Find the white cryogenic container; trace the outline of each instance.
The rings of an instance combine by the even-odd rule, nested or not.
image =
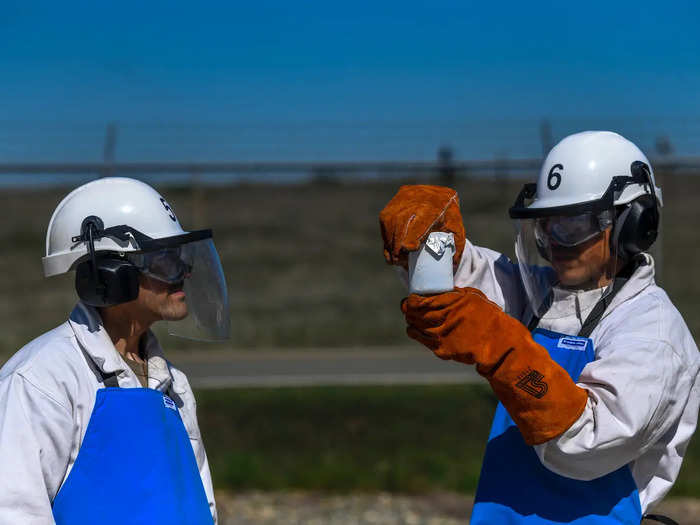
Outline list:
[[[442,232],[432,232],[418,250],[409,253],[409,292],[421,295],[437,294],[454,290],[453,257],[455,250],[454,237],[452,233]]]

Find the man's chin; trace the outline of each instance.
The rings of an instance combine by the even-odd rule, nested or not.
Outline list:
[[[584,273],[576,272],[569,272],[565,271],[558,271],[559,282],[562,287],[571,289],[576,288],[581,288],[588,284],[590,280],[589,276]]]
[[[188,315],[188,311],[185,303],[184,303],[177,308],[170,308],[163,312],[162,319],[168,321],[179,321],[185,319]]]

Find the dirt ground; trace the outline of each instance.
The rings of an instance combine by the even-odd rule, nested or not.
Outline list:
[[[454,493],[435,493],[423,495],[400,495],[383,493],[369,494],[327,494],[311,492],[251,492],[236,494],[220,490],[217,494],[220,525],[298,525],[447,525],[468,524],[473,497]],[[681,525],[700,525],[700,499],[674,499],[663,502],[654,512],[671,517]],[[650,524],[659,522],[643,521]]]

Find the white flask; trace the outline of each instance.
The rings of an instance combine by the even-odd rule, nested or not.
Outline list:
[[[455,250],[454,237],[452,233],[442,232],[432,232],[418,250],[409,253],[409,292],[421,295],[437,294],[454,290],[453,257]]]

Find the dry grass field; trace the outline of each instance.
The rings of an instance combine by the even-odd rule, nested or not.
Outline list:
[[[405,336],[397,305],[404,292],[391,269],[382,260],[377,214],[399,186],[399,182],[365,183],[325,183],[290,185],[247,185],[196,188],[160,187],[187,228],[212,227],[225,268],[232,303],[233,338],[229,345],[241,348],[268,347],[322,347],[400,344]],[[71,274],[44,280],[41,274],[45,229],[53,209],[69,188],[62,189],[4,190],[0,195],[0,205],[5,217],[0,224],[0,240],[3,250],[0,260],[0,362],[32,338],[63,321],[75,301]],[[660,174],[664,197],[661,274],[658,278],[685,317],[694,334],[700,334],[700,279],[696,273],[700,265],[700,243],[698,203],[700,177]],[[459,191],[467,234],[473,242],[512,254],[512,228],[506,212],[523,181],[504,178],[460,180],[456,186]],[[186,349],[190,344],[170,338],[167,345]]]

